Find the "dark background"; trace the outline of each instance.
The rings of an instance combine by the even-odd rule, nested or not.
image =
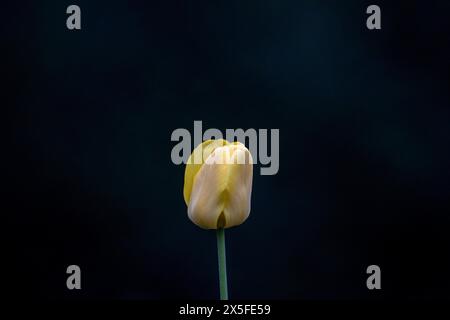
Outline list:
[[[450,92],[450,36],[450,1],[218,1],[19,1],[15,4],[2,4],[2,107],[7,139],[2,154],[4,184],[2,206],[4,245],[2,291],[13,298],[48,299],[111,298],[144,299],[177,298],[214,299],[218,297],[217,253],[214,232],[202,230],[189,221],[182,195],[184,168],[171,163],[171,132],[178,127],[193,130],[193,120],[202,120],[204,128],[280,128],[280,170],[276,176],[259,176],[259,168],[255,168],[251,216],[246,223],[227,232],[228,273],[231,299],[362,299],[449,298],[450,240]],[[66,27],[66,7],[72,3],[81,6],[82,31],[69,31]],[[382,291],[369,291],[366,287],[366,268],[375,263],[382,269]],[[66,268],[75,263],[82,269],[82,291],[66,290]],[[369,4],[379,4],[382,11],[382,30],[370,31],[365,26]]]

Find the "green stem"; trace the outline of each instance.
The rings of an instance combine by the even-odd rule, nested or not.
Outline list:
[[[226,267],[226,256],[225,241],[225,237],[224,228],[217,228],[217,238],[218,260],[219,272],[220,294],[220,300],[228,300],[227,276]]]

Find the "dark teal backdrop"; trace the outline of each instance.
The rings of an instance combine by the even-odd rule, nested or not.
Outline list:
[[[36,299],[121,298],[157,299],[166,298],[216,299],[218,295],[217,255],[214,232],[200,230],[189,221],[182,195],[184,167],[171,164],[171,132],[177,128],[193,129],[193,120],[202,120],[204,128],[280,128],[280,172],[273,177],[255,174],[251,217],[244,225],[226,232],[231,299],[388,299],[449,297],[450,158],[449,1],[377,1],[382,11],[382,30],[370,31],[365,27],[367,1],[20,1],[16,4],[2,4],[2,108],[7,140],[2,153],[4,190],[2,202],[6,251],[1,263],[8,268],[1,278],[8,284],[2,291],[13,297]],[[82,269],[82,290],[77,292],[66,290],[66,266],[77,263]],[[82,30],[67,31],[65,10],[70,3],[81,6]],[[375,263],[382,269],[382,291],[366,290],[366,268]]]

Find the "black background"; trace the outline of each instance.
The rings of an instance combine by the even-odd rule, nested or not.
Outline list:
[[[2,290],[14,298],[49,299],[109,298],[142,299],[214,299],[218,297],[217,261],[214,231],[202,231],[188,220],[182,195],[184,167],[171,164],[171,132],[179,127],[193,131],[193,120],[203,120],[203,128],[280,128],[280,170],[276,176],[261,176],[255,167],[251,217],[244,225],[227,231],[228,269],[230,297],[236,299],[346,299],[449,298],[450,157],[450,59],[450,3],[446,1],[406,1],[376,2],[382,9],[382,30],[370,31],[365,26],[369,1],[239,1],[19,1],[15,4],[2,4],[2,108],[6,141],[3,154],[4,259],[6,287]],[[66,7],[72,3],[81,6],[82,30],[70,32],[66,27]],[[82,291],[66,290],[66,268],[75,263],[82,269]],[[382,291],[366,290],[366,268],[375,263],[382,269]]]

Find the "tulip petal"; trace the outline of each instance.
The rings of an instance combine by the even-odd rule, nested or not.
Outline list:
[[[190,198],[192,190],[194,179],[196,175],[206,160],[213,151],[218,147],[223,146],[228,144],[227,140],[219,139],[217,140],[208,140],[199,145],[194,149],[187,162],[185,172],[184,183],[184,187],[183,194],[186,205],[189,205]]]

